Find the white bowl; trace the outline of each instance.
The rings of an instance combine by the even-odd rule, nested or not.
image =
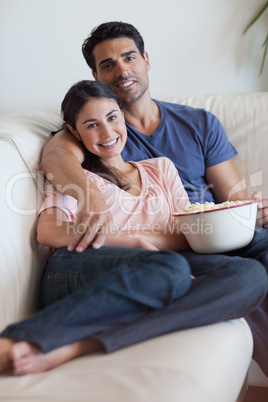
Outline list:
[[[249,244],[253,237],[256,223],[257,205],[257,201],[251,201],[243,204],[200,212],[196,212],[181,214],[174,214],[179,220],[180,230],[185,236],[191,248],[198,253],[221,253],[244,247]]]

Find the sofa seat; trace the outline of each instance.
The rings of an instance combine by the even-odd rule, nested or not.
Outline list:
[[[243,319],[239,319],[195,329],[191,329],[162,336],[126,348],[110,354],[96,354],[78,358],[48,372],[20,377],[12,377],[7,374],[0,376],[0,400],[13,402],[21,400],[29,401],[82,402],[86,401],[99,402],[206,402],[236,402],[244,381],[251,358],[252,346],[252,338],[249,328]]]

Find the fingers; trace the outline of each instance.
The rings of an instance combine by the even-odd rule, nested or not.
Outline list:
[[[109,231],[109,227],[112,220],[110,213],[106,213],[104,214],[91,214],[84,216],[82,222],[77,222],[73,235],[68,245],[68,250],[72,252],[75,248],[77,252],[83,252],[91,244],[95,249],[102,247],[105,243],[106,238]]]
[[[268,228],[268,207],[261,208],[263,209],[258,210],[257,215],[257,224],[260,226],[264,226],[262,227]]]
[[[262,206],[262,199],[261,195],[257,192],[254,192],[251,197],[252,200],[259,200],[258,204],[258,208],[260,208],[261,210]]]
[[[97,249],[103,246],[107,237],[107,234],[109,230],[110,221],[107,221],[107,219],[98,231],[92,244],[92,247],[96,249]]]
[[[260,200],[260,202],[258,202],[257,222],[258,225],[263,227],[268,228],[268,199],[262,199],[259,193],[256,192],[252,194],[252,199],[255,200]]]
[[[254,192],[251,196],[252,199],[255,200],[260,199],[261,200],[262,199],[261,195],[257,192]]]

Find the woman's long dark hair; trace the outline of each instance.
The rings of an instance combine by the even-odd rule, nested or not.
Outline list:
[[[83,80],[73,85],[66,94],[61,105],[62,114],[64,122],[63,127],[64,129],[68,123],[75,131],[76,129],[76,121],[80,112],[85,104],[92,98],[105,98],[114,100],[118,105],[121,111],[122,109],[122,103],[115,93],[106,85],[96,81]],[[122,173],[115,168],[108,167],[101,158],[89,151],[84,146],[85,154],[85,159],[82,165],[82,167],[101,176],[115,184],[119,187],[126,190],[130,188],[130,186],[124,178]]]

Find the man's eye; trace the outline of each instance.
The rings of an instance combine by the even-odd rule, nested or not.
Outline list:
[[[102,68],[105,70],[105,69],[109,69],[111,66],[111,64],[105,64],[105,66],[104,64]]]

